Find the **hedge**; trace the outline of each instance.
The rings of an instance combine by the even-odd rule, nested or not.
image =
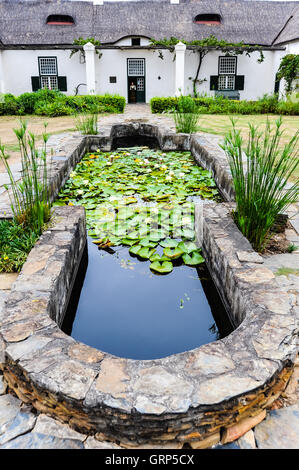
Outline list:
[[[85,112],[96,113],[123,113],[125,107],[126,101],[124,97],[117,95],[87,95],[67,96],[60,92],[53,90],[44,89],[29,93],[24,93],[16,97],[11,94],[5,94],[0,96],[0,115],[20,115],[33,114],[49,116],[59,116]]]
[[[198,111],[203,114],[268,114],[291,115],[299,115],[299,102],[295,102],[278,100],[276,96],[266,96],[257,101],[235,100],[231,100],[220,97],[211,97],[193,98],[198,108]],[[176,97],[155,97],[150,100],[150,105],[152,113],[163,113],[170,112],[176,109],[178,100]]]

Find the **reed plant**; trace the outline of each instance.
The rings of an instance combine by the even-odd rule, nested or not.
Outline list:
[[[43,143],[42,149],[38,150],[36,146],[36,140],[34,134],[27,130],[27,121],[21,120],[19,129],[13,129],[17,138],[21,157],[21,176],[20,180],[16,180],[8,162],[9,155],[6,152],[5,146],[0,143],[0,158],[4,165],[10,180],[10,185],[5,188],[9,190],[12,211],[16,222],[32,229],[37,234],[41,234],[44,224],[49,220],[50,216],[51,205],[48,188],[47,149],[48,134],[46,132],[47,123],[44,124]]]
[[[191,97],[181,95],[178,100],[176,109],[173,111],[173,115],[176,129],[176,132],[185,133],[189,134],[194,133],[198,130],[199,113],[196,105],[194,101]]]
[[[298,150],[299,130],[284,146],[279,144],[283,133],[281,128],[282,122],[281,116],[275,122],[274,128],[267,119],[265,130],[260,132],[257,127],[249,124],[248,141],[247,145],[243,145],[243,139],[236,127],[236,122],[232,119],[232,128],[226,135],[222,147],[228,156],[235,192],[236,208],[234,212],[234,219],[239,228],[257,251],[262,252],[265,248],[271,230],[279,214],[285,211],[291,203],[298,201],[299,191],[299,178],[292,184],[288,182],[299,163]]]
[[[85,135],[95,135],[99,132],[98,131],[97,125],[98,117],[97,113],[81,113],[83,114],[77,116],[76,119],[76,130],[80,132]]]

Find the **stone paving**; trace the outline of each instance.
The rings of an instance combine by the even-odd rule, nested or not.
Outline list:
[[[43,413],[38,412],[30,406],[23,403],[13,395],[7,393],[7,386],[0,374],[0,449],[121,449],[114,443],[97,441],[94,437],[79,433]],[[240,438],[229,444],[213,446],[218,449],[299,449],[299,362],[297,358],[294,372],[285,391],[267,415],[264,420]],[[292,254],[282,254],[264,258],[264,265],[275,273],[277,284],[295,298],[293,303],[297,305],[297,313],[299,318],[299,304],[298,300],[299,286],[299,276],[291,272],[299,268],[299,253],[297,249]],[[173,121],[168,116],[151,116],[148,106],[140,105],[131,105],[126,108],[124,115],[111,115],[103,117],[101,122],[106,125],[113,123],[136,120],[148,120],[154,124],[162,124],[173,128]],[[0,313],[13,283],[17,275],[0,275]],[[287,235],[289,241],[295,245],[299,245],[298,224],[298,218],[294,217],[293,229]],[[290,213],[298,215],[298,205],[290,209]],[[290,268],[285,274],[278,274],[280,268]],[[0,186],[6,182],[5,176],[0,174]],[[219,136],[209,136],[216,144],[219,140]],[[19,172],[17,164],[14,171]]]

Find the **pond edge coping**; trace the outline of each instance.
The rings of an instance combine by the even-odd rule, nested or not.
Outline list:
[[[151,361],[140,361],[118,358],[85,345],[64,334],[60,329],[68,297],[86,242],[85,212],[82,207],[74,206],[55,207],[54,222],[44,233],[30,254],[12,289],[0,319],[0,363],[9,386],[22,400],[68,423],[72,427],[127,446],[145,445],[149,443],[198,446],[205,441],[219,440],[225,429],[247,418],[257,415],[274,401],[285,387],[292,372],[296,355],[297,324],[294,309],[286,292],[278,290],[273,273],[262,266],[262,261],[236,227],[230,215],[231,205],[226,203],[203,206],[203,230],[201,243],[207,263],[226,306],[231,309],[234,323],[239,326],[228,337],[186,352]],[[81,151],[76,144],[75,153],[85,153],[86,148],[81,139]],[[183,136],[183,146],[188,137]],[[59,176],[61,181],[69,176]]]

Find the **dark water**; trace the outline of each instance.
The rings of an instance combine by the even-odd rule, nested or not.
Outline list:
[[[113,255],[101,250],[88,238],[87,249],[82,261],[62,328],[67,333],[77,340],[101,350],[117,356],[135,359],[155,359],[192,349],[225,336],[231,332],[232,328],[215,287],[205,267],[192,268],[185,265],[177,266],[169,275],[156,275],[149,270],[149,261],[142,262],[129,254],[127,247],[117,247]]]

